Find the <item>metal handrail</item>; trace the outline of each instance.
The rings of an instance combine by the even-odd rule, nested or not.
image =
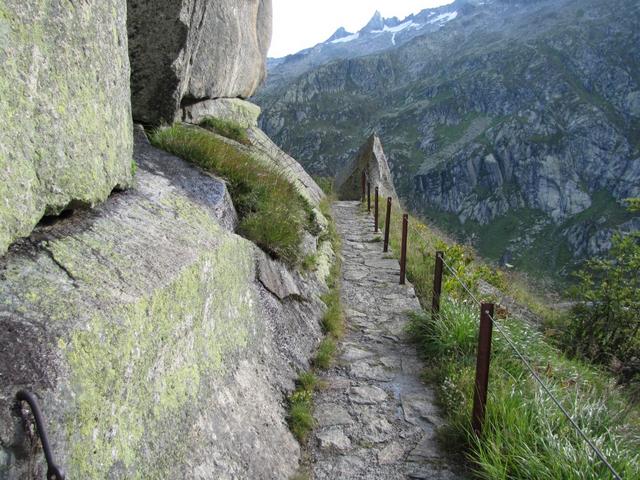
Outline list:
[[[16,396],[17,402],[26,402],[29,406],[33,414],[45,457],[48,466],[47,475],[47,480],[65,480],[65,476],[64,472],[54,461],[45,426],[43,417],[36,396],[31,392],[24,390],[20,390]]]

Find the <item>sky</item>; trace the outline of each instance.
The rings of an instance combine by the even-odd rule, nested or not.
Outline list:
[[[396,16],[402,18],[427,8],[431,8],[451,3],[454,0],[273,0],[273,37],[268,57],[279,57],[294,53],[326,40],[341,26],[352,32],[360,30],[370,19],[377,9],[385,18]]]

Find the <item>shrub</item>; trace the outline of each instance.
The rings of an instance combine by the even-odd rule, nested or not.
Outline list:
[[[573,290],[574,297],[579,303],[573,308],[565,338],[565,342],[572,352],[595,362],[613,366],[623,377],[624,381],[630,381],[640,376],[640,296],[640,233],[635,232],[626,236],[614,235],[612,247],[607,258],[590,260],[582,270],[577,273],[579,283]]]
[[[251,240],[271,255],[293,265],[301,261],[302,254],[300,248],[304,228],[313,230],[309,213],[311,208],[291,184],[283,176],[201,128],[177,124],[169,128],[157,129],[150,138],[154,145],[195,164],[208,171],[224,178],[228,183],[228,187],[240,219],[238,233]]]
[[[236,122],[212,117],[207,117],[200,122],[200,126],[207,128],[218,134],[246,145],[250,145],[251,143],[247,135],[247,129]]]

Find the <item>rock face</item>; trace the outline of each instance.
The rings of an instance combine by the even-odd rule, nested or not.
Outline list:
[[[272,9],[271,0],[184,0],[178,1],[164,0],[153,2],[142,0],[128,0],[128,25],[130,54],[132,69],[133,115],[136,120],[145,123],[171,122],[181,118],[180,108],[200,101],[222,97],[250,97],[265,77],[265,57],[271,41]]]
[[[312,274],[304,276],[268,259],[251,243],[232,233],[237,218],[223,182],[149,145],[139,133],[134,154],[139,166],[135,188],[113,196],[101,206],[38,228],[29,239],[17,242],[0,262],[0,379],[0,478],[44,478],[44,466],[36,460],[13,407],[16,390],[24,387],[37,393],[46,417],[55,456],[70,478],[289,478],[297,467],[299,449],[286,424],[284,392],[292,390],[297,370],[309,368],[307,361],[322,335],[319,321],[325,308],[319,297],[324,291],[323,282]]]
[[[43,215],[58,214],[65,208],[80,205],[92,205],[105,199],[115,187],[124,188],[130,185],[132,148],[129,73],[126,31],[126,0],[93,0],[72,3],[60,0],[48,1],[46,9],[36,6],[34,2],[3,0],[0,4],[0,109],[4,125],[0,132],[0,255],[5,253],[9,244],[17,238],[27,236]]]
[[[466,0],[408,17],[396,25],[389,21],[343,43],[326,42],[310,50],[270,63],[269,79],[255,100],[262,108],[261,127],[315,175],[333,175],[349,162],[364,136],[375,130],[385,141],[385,148],[398,192],[410,209],[428,218],[461,239],[473,242],[483,256],[497,260],[509,252],[516,267],[537,274],[559,273],[561,278],[587,256],[606,251],[611,233],[633,219],[622,204],[623,199],[640,195],[640,118],[638,114],[640,45],[640,4],[630,0],[614,0],[605,4],[596,0],[550,0],[522,2]],[[362,56],[367,51],[375,45],[377,53]]]
[[[366,181],[370,183],[372,193],[377,186],[382,199],[388,196],[398,200],[393,181],[380,139],[376,134],[372,134],[362,146],[355,157],[347,163],[336,177],[334,187],[340,198],[344,200],[357,200],[361,198],[362,190],[362,173],[365,173]]]

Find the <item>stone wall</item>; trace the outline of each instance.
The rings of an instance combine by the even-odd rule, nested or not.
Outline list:
[[[129,70],[126,29],[126,0],[88,0],[81,2],[54,0],[44,2],[0,0],[0,110],[4,127],[0,131],[0,256],[14,240],[27,235],[43,216],[57,214],[66,208],[83,204],[92,205],[105,199],[115,187],[124,188],[131,184],[131,155],[132,151]]]

